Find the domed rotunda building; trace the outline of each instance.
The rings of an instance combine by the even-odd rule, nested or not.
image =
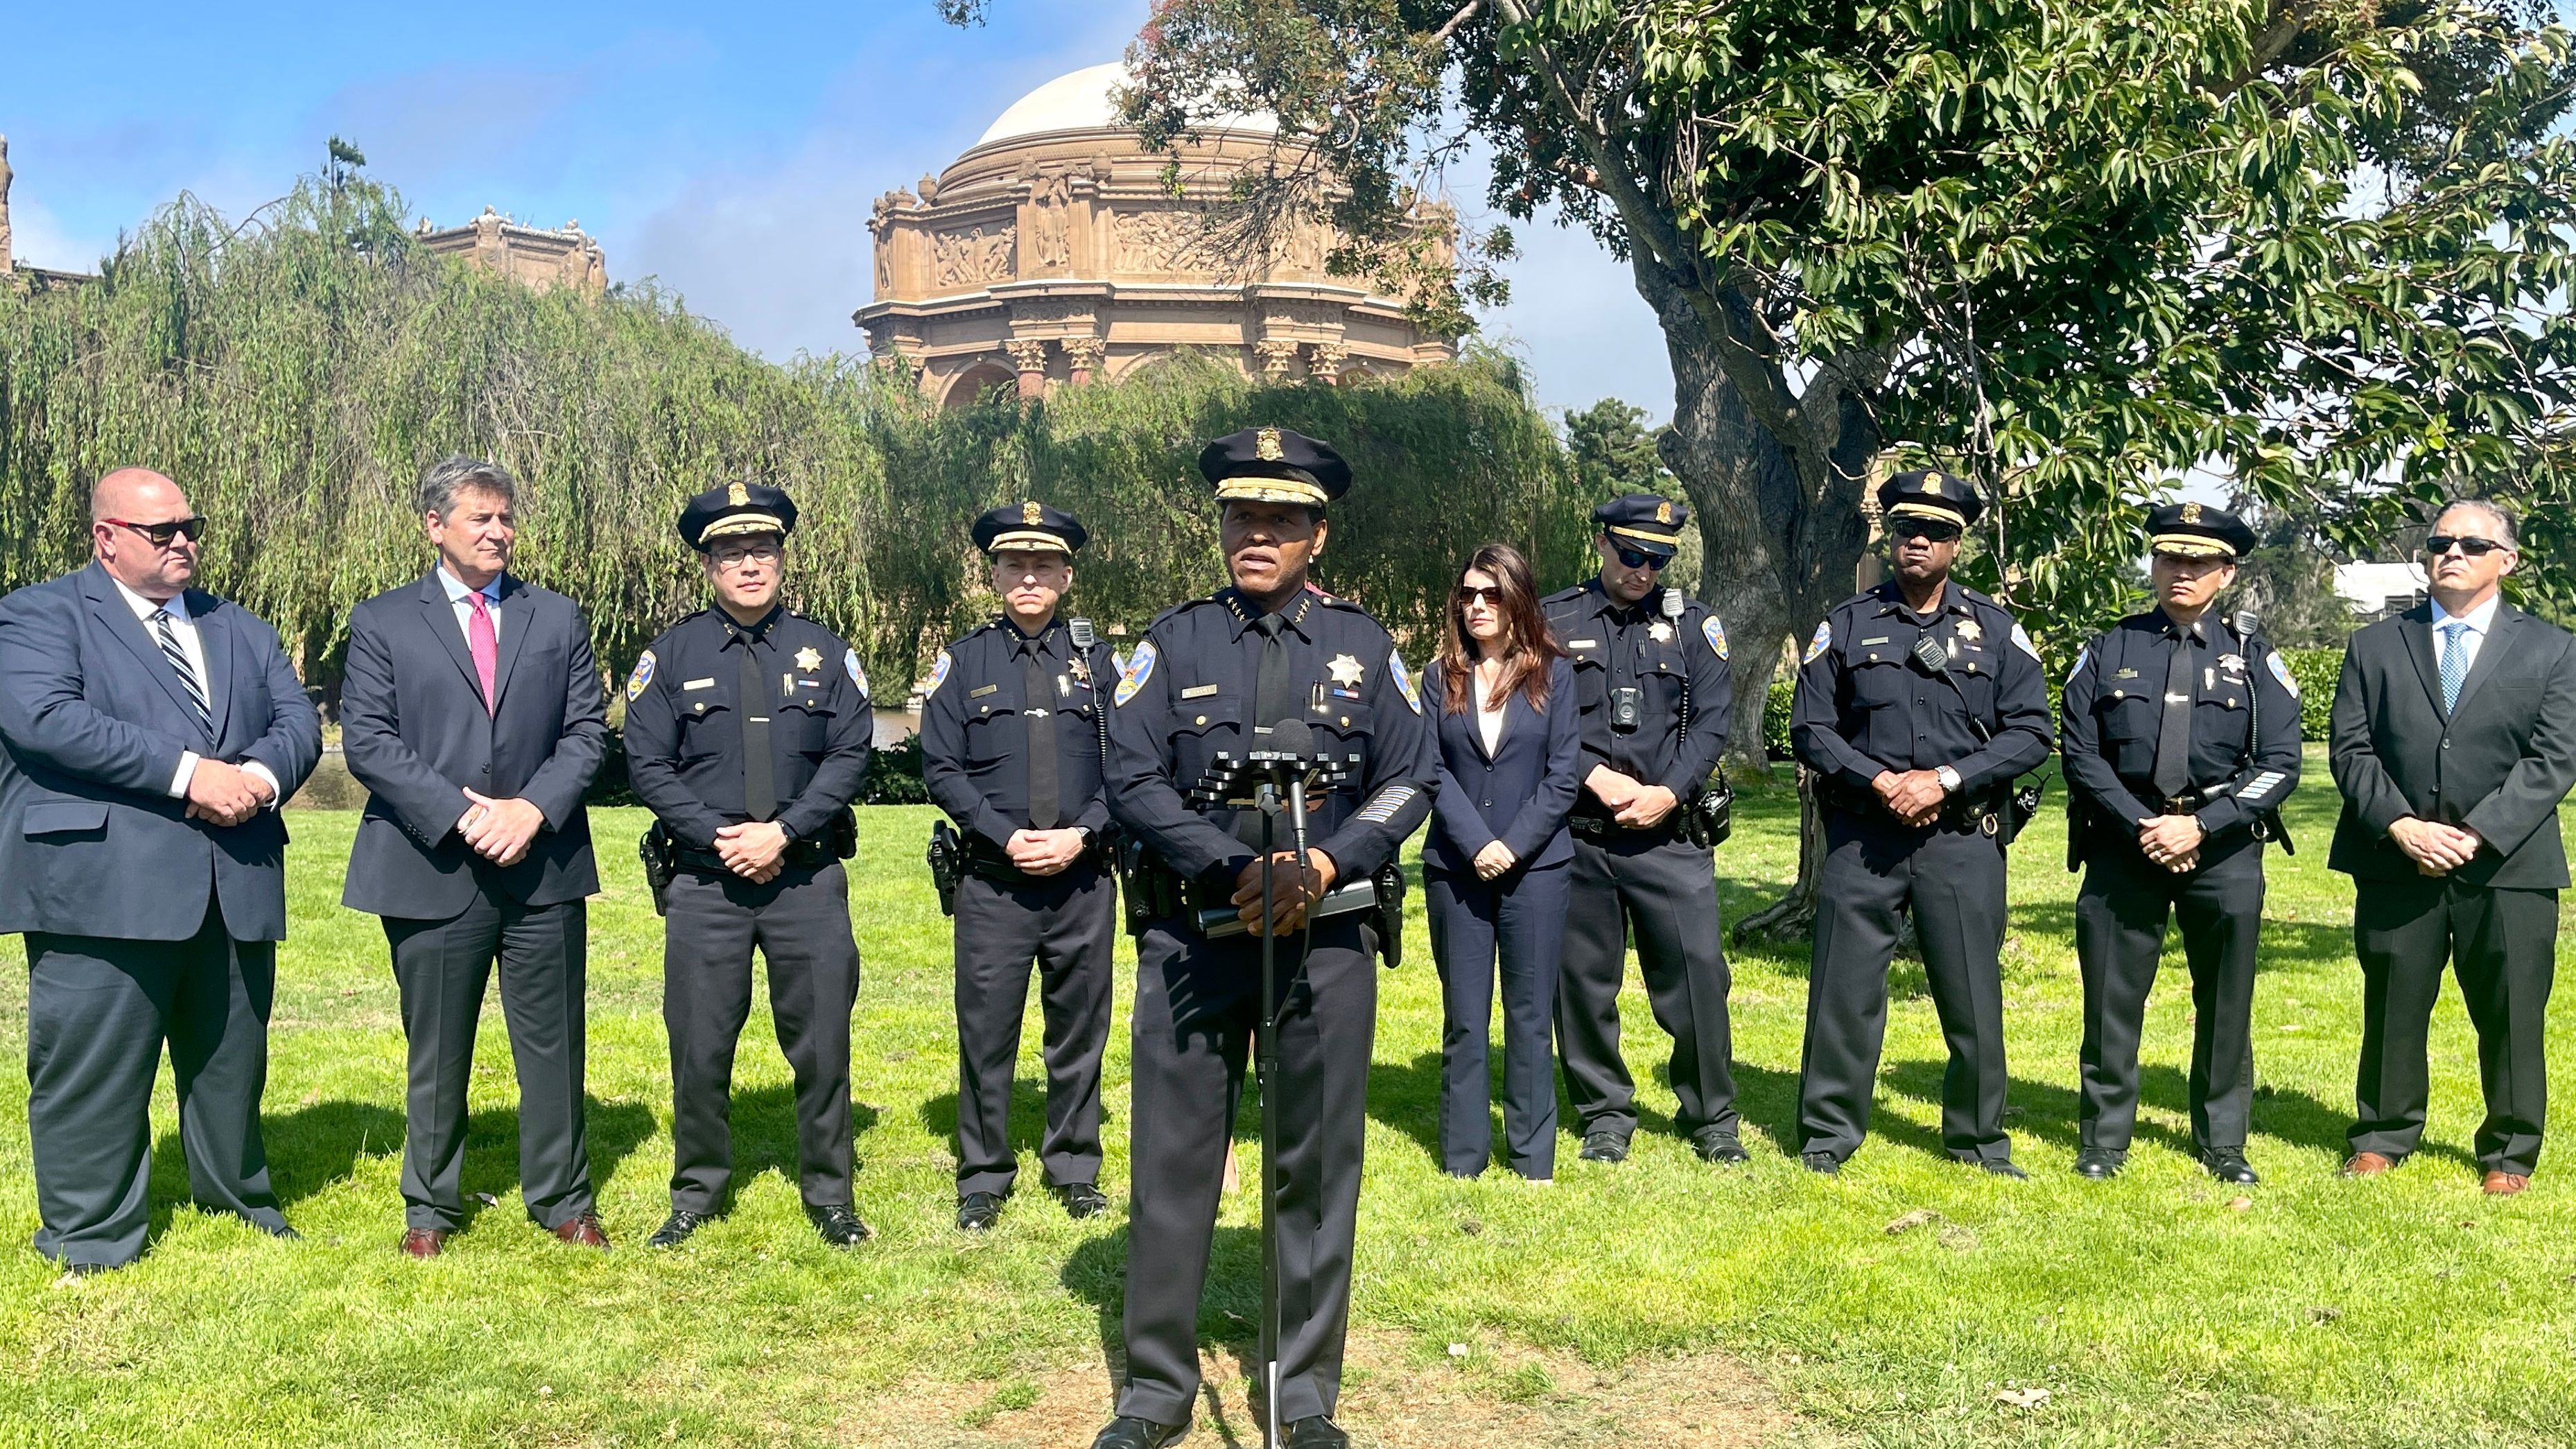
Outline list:
[[[1238,170],[1270,161],[1278,142],[1272,117],[1229,115],[1180,145],[1177,158],[1144,150],[1137,133],[1118,124],[1112,92],[1128,82],[1124,67],[1113,62],[1059,77],[1012,104],[944,173],[878,199],[872,218],[875,300],[854,314],[876,356],[902,355],[916,365],[924,391],[948,406],[961,406],[997,384],[1034,398],[1057,386],[1119,376],[1151,358],[1188,346],[1235,357],[1248,375],[1336,382],[1455,357],[1452,343],[1419,331],[1399,301],[1325,272],[1335,235],[1321,220],[1290,224],[1265,266],[1222,255],[1193,198],[1221,194]],[[1176,158],[1185,194],[1170,194],[1164,170]]]

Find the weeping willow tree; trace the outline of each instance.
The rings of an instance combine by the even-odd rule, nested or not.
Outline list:
[[[831,357],[773,365],[649,285],[597,298],[534,291],[417,247],[393,192],[353,175],[305,185],[239,227],[183,197],[125,242],[94,285],[0,296],[0,588],[74,569],[86,558],[86,489],[109,468],[138,463],[173,476],[207,517],[203,582],[279,625],[310,684],[335,682],[351,605],[420,574],[430,559],[413,510],[413,486],[425,465],[451,451],[496,459],[524,480],[517,571],[584,604],[603,660],[621,669],[661,627],[701,603],[703,583],[671,523],[686,496],[724,480],[756,477],[790,489],[801,508],[791,583],[796,605],[852,638],[889,688],[992,606],[966,536],[974,513],[1017,497],[1043,497],[1084,516],[1096,540],[1084,556],[1078,606],[1136,631],[1163,605],[1222,581],[1211,512],[1193,461],[1203,439],[1262,422],[1304,429],[1344,447],[1362,482],[1337,520],[1325,581],[1368,602],[1417,647],[1434,629],[1458,560],[1487,537],[1519,543],[1553,580],[1580,569],[1587,499],[1570,496],[1565,456],[1511,361],[1495,354],[1344,389],[1256,384],[1215,360],[1181,355],[1121,384],[1076,387],[1043,404],[998,397],[956,412],[931,407],[898,365]]]

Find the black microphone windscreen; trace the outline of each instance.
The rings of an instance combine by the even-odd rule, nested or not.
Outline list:
[[[1280,721],[1272,727],[1269,743],[1270,751],[1303,760],[1311,756],[1314,748],[1312,730],[1305,722],[1293,719]]]

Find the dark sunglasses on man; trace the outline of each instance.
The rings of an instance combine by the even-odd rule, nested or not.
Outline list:
[[[1615,555],[1623,567],[1634,569],[1646,569],[1661,571],[1670,561],[1669,556],[1652,554],[1622,546],[1614,546]]]
[[[1962,529],[1957,525],[1939,521],[1914,518],[1892,520],[1888,525],[1889,536],[1900,540],[1920,537],[1932,543],[1955,541],[1962,536]]]
[[[2496,540],[2475,536],[2458,536],[2437,534],[2426,538],[2425,551],[2428,556],[2438,558],[2448,553],[2456,545],[2468,558],[2481,558],[2491,553],[2507,548],[2505,544]]]
[[[102,520],[113,526],[126,528],[140,536],[158,548],[168,548],[175,538],[183,537],[192,542],[198,540],[206,527],[207,520],[199,514],[182,519],[152,524],[141,524],[119,519]]]

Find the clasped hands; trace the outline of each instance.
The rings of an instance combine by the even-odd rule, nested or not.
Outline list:
[[[2397,819],[2389,828],[2388,835],[2416,864],[2420,874],[2432,877],[2443,876],[2470,863],[2481,849],[2482,839],[2473,831],[2411,816]]]
[[[470,804],[455,827],[472,850],[502,867],[513,866],[525,857],[537,833],[544,825],[543,813],[529,801],[517,798],[495,799],[471,790],[461,792]]]
[[[1339,873],[1336,864],[1320,850],[1308,849],[1306,868],[1298,870],[1294,851],[1275,851],[1271,857],[1273,908],[1267,933],[1262,926],[1262,860],[1257,857],[1241,870],[1231,901],[1245,925],[1257,934],[1289,935],[1303,928],[1309,906],[1330,890]]]
[[[1936,770],[1913,770],[1902,772],[1884,770],[1872,780],[1872,789],[1884,807],[1906,824],[1917,827],[1933,823],[1948,795]]]
[[[186,791],[186,818],[204,820],[221,827],[237,826],[251,819],[275,797],[275,787],[258,773],[217,760],[200,758],[191,774]]]
[[[1077,828],[1015,830],[1004,846],[1012,864],[1027,875],[1046,877],[1061,873],[1081,857],[1088,845],[1084,832]]]
[[[1679,803],[1676,793],[1668,787],[1645,784],[1605,765],[1595,765],[1583,783],[1613,814],[1614,821],[1620,826],[1633,829],[1651,829],[1659,825]]]
[[[2139,844],[2148,859],[2178,875],[2198,868],[2200,848],[2206,836],[2198,819],[2190,815],[2166,815],[2141,818]]]

